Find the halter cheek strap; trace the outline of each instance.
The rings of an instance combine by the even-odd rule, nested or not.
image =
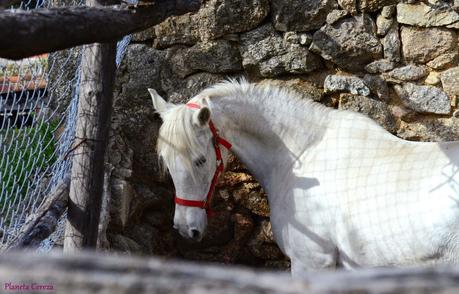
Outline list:
[[[208,216],[210,217],[214,214],[210,206],[211,201],[218,179],[220,175],[224,169],[224,165],[221,152],[220,145],[221,145],[227,149],[230,150],[232,146],[228,141],[218,135],[218,131],[212,121],[211,119],[208,124],[213,137],[213,143],[216,156],[216,161],[217,165],[216,170],[213,176],[210,187],[205,200],[201,201],[195,200],[188,200],[175,195],[175,203],[183,206],[194,207],[205,209]],[[187,103],[186,106],[190,108],[197,109],[201,109],[200,105],[193,103]]]

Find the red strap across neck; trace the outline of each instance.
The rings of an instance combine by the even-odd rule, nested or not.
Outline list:
[[[227,149],[231,149],[232,145],[226,140],[222,138],[218,135],[218,130],[213,123],[211,119],[208,124],[214,140],[214,148],[216,156],[217,164],[216,170],[212,179],[210,187],[206,197],[206,200],[202,201],[194,200],[189,200],[181,198],[176,195],[175,198],[175,203],[181,205],[191,207],[195,207],[203,209],[206,209],[207,214],[210,218],[214,214],[210,207],[211,200],[220,174],[224,171],[224,164],[222,158],[221,151],[219,146],[222,145]],[[201,106],[195,103],[187,103],[186,106],[190,108],[197,109],[201,109]]]

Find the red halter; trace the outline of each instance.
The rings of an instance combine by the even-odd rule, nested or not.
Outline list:
[[[216,156],[217,167],[211,182],[211,184],[205,200],[201,201],[195,200],[189,200],[181,198],[175,195],[175,203],[183,206],[194,207],[205,209],[209,217],[213,215],[213,211],[210,207],[211,200],[218,180],[219,175],[223,172],[224,168],[220,146],[221,145],[230,151],[232,145],[226,140],[222,138],[218,135],[218,132],[213,123],[211,119],[208,124],[213,137],[214,143],[214,148]],[[202,107],[200,105],[193,103],[187,103],[186,106],[190,108],[196,109],[200,109]]]

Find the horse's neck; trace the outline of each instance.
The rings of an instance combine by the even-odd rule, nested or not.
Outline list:
[[[245,99],[230,97],[220,97],[211,102],[214,123],[221,129],[221,135],[233,144],[232,151],[247,167],[250,171],[261,183],[265,189],[269,189],[269,185],[275,185],[276,181],[290,174],[295,163],[306,151],[309,147],[319,140],[325,131],[328,112],[311,103],[302,104],[297,101],[292,101],[282,104],[280,97],[268,97],[262,101],[249,96]]]

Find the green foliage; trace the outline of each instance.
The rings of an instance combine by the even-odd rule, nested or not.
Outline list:
[[[20,199],[24,198],[33,180],[33,176],[38,173],[42,172],[56,161],[54,132],[58,126],[58,122],[43,122],[32,127],[26,127],[18,129],[14,129],[4,130],[0,132],[2,140],[0,147],[0,192],[3,186],[6,191],[6,195],[15,198],[16,196]],[[14,199],[3,198],[0,203],[0,208],[6,205]],[[1,156],[5,159],[1,162]],[[11,146],[8,151],[8,146]]]

